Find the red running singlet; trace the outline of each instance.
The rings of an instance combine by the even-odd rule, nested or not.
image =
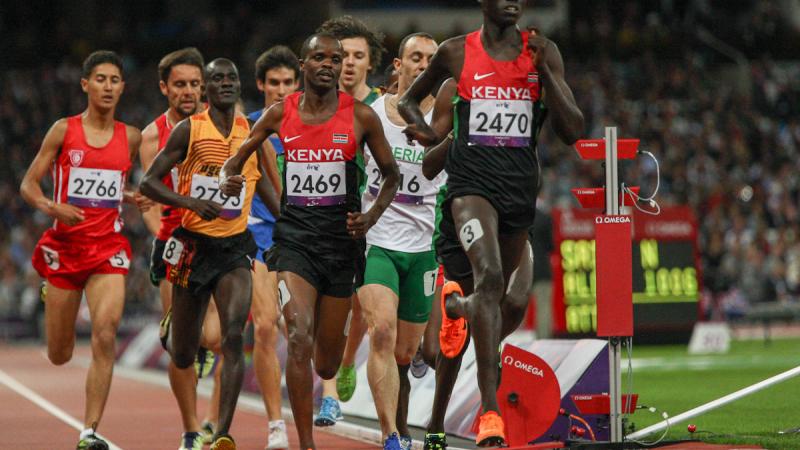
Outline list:
[[[173,230],[180,225],[182,214],[181,209],[167,205],[162,205],[161,225],[155,239],[164,241],[168,240],[172,234]],[[166,112],[155,120],[159,141],[158,146],[160,152],[163,150],[170,135],[174,127],[170,124]],[[170,172],[162,179],[163,183],[170,189],[176,191],[178,170],[177,167],[173,167]]]

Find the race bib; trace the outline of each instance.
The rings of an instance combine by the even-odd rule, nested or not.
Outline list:
[[[212,201],[222,205],[222,210],[219,217],[226,219],[232,219],[241,215],[242,209],[245,202],[246,186],[243,185],[239,195],[235,197],[229,197],[222,193],[219,187],[219,181],[217,177],[211,177],[197,174],[193,174],[190,195],[195,198]]]
[[[112,267],[119,268],[123,268],[128,269],[130,266],[130,261],[127,254],[125,250],[123,249],[116,254],[109,258],[109,262]]]
[[[77,206],[99,208],[117,208],[122,200],[122,171],[116,170],[71,167],[69,176],[67,192],[68,203]]]
[[[505,100],[483,99],[471,99],[470,104],[469,131],[469,144],[503,147],[525,147],[530,146],[533,104],[530,100]]]
[[[287,204],[299,206],[327,206],[344,204],[346,200],[346,170],[344,161],[335,161],[331,162],[287,162],[286,168],[287,172],[286,176]]]
[[[424,204],[424,194],[422,190],[423,177],[418,173],[419,171],[409,167],[404,164],[400,164],[400,180],[398,188],[393,201],[399,203],[414,205],[420,205]],[[369,192],[376,197],[380,188],[381,178],[381,174],[379,168],[373,168],[370,177]]]
[[[60,267],[59,253],[57,251],[45,246],[41,246],[42,254],[45,262],[48,267],[52,270],[58,270]]]
[[[178,264],[179,260],[184,248],[183,243],[179,240],[171,236],[165,244],[164,250],[162,255],[162,259],[169,264],[174,266]]]

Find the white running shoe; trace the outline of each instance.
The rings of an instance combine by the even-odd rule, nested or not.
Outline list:
[[[289,443],[285,424],[284,420],[269,421],[269,432],[267,450],[274,449],[289,449]]]

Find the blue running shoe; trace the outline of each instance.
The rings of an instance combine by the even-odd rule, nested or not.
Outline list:
[[[398,434],[395,432],[390,435],[384,440],[384,450],[403,450]]]
[[[340,420],[344,418],[338,401],[331,396],[327,396],[322,399],[322,403],[317,417],[314,421],[314,424],[319,427],[331,426],[336,424]]]

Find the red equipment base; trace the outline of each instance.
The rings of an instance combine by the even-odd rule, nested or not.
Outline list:
[[[545,433],[556,419],[561,401],[560,385],[553,370],[544,360],[533,354],[510,344],[506,344],[501,355],[502,367],[502,377],[500,386],[496,392],[501,415],[504,420],[506,428],[506,441],[509,446],[525,446]],[[564,448],[560,447],[548,447],[528,446],[519,448]]]

